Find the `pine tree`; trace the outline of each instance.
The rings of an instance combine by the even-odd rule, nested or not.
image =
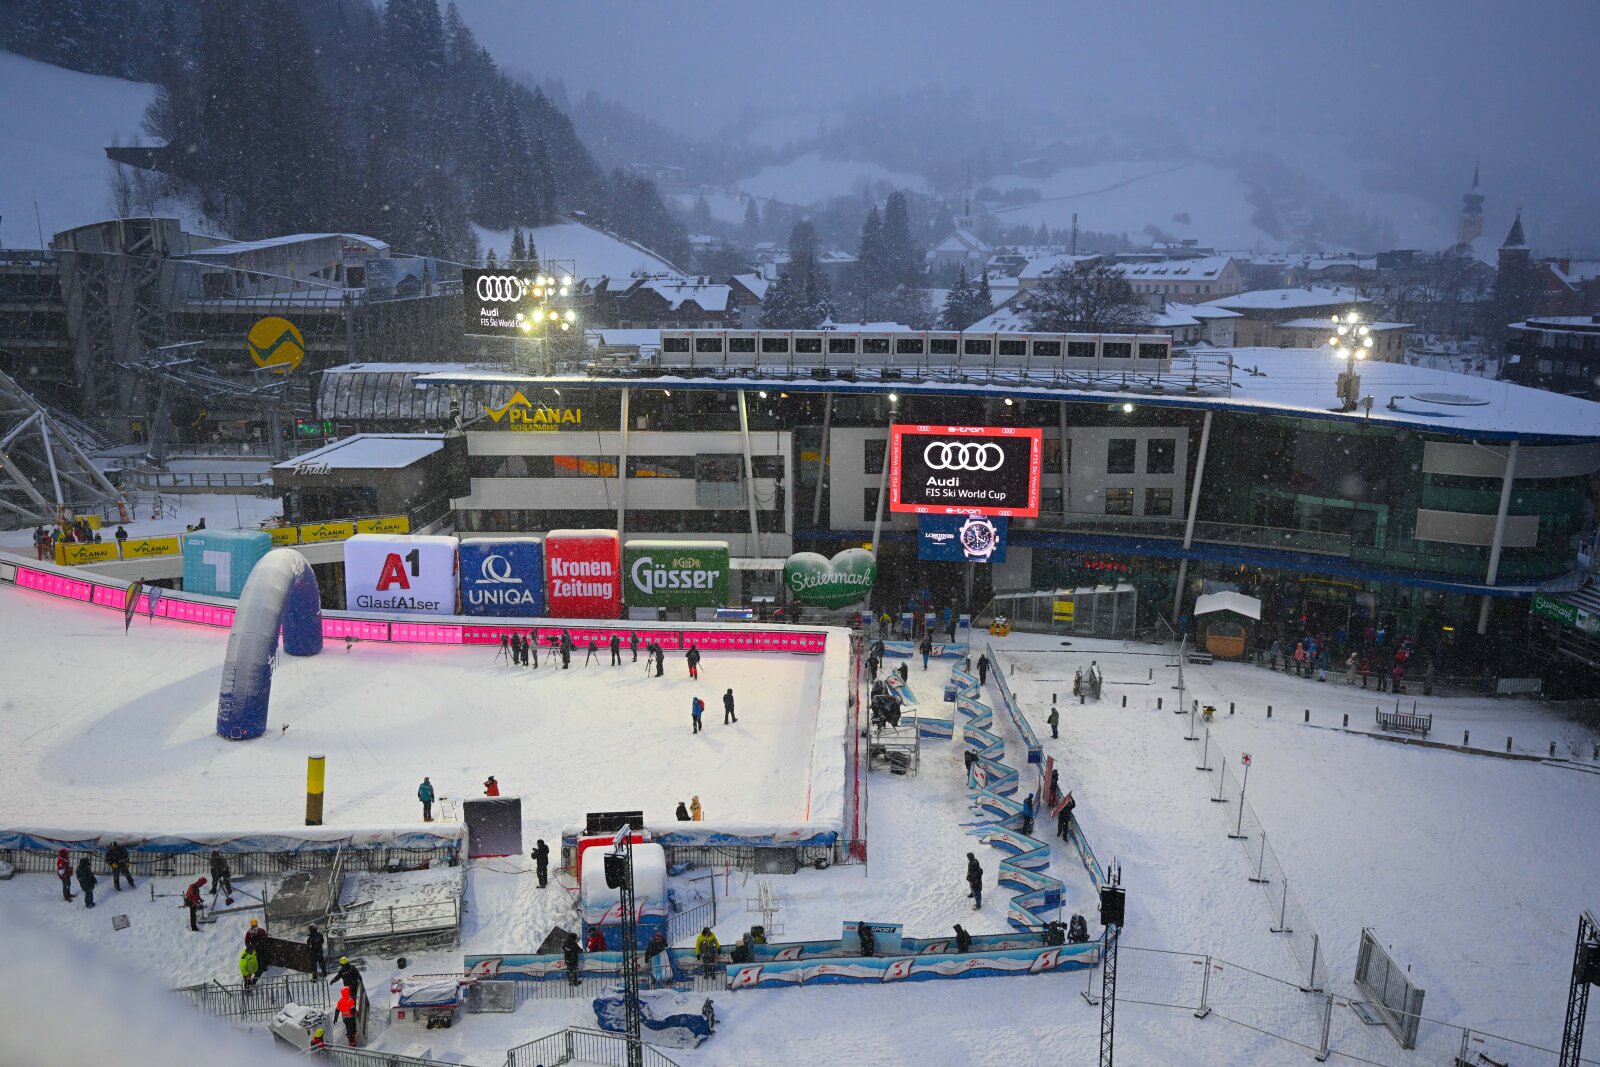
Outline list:
[[[790,263],[777,281],[772,284],[763,303],[763,325],[775,329],[815,329],[833,317],[834,311],[828,279],[817,262],[817,240],[814,226],[808,221],[801,221],[792,228],[789,241]]]
[[[520,225],[513,227],[508,264],[513,270],[522,270],[526,265],[526,247],[524,235]]]
[[[743,228],[747,237],[753,239],[757,236],[760,228],[760,218],[756,199],[752,196],[747,198],[743,221]]]
[[[903,192],[895,191],[888,195],[883,215],[883,237],[886,283],[890,287],[902,284],[916,284],[922,275],[923,253],[912,238],[907,201]]]
[[[881,318],[885,295],[894,284],[887,258],[881,217],[875,205],[869,209],[863,225],[854,272],[853,296],[856,314],[862,322],[876,321]]]
[[[975,312],[973,322],[991,315],[994,309],[994,303],[986,268],[981,273],[979,282],[974,294],[972,307]]]
[[[945,330],[964,330],[973,320],[968,318],[975,295],[963,263],[958,268],[957,277],[946,298],[938,324],[939,328]]]
[[[486,253],[485,262],[486,269],[495,270],[498,266],[497,255],[495,249],[491,246]]]
[[[524,264],[526,270],[531,273],[536,274],[541,272],[539,257],[531,232],[527,237]]]

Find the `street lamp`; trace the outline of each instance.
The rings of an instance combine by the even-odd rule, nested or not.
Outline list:
[[[1361,400],[1361,378],[1356,372],[1357,361],[1368,358],[1374,343],[1370,326],[1361,322],[1357,312],[1350,311],[1342,318],[1336,314],[1330,318],[1335,332],[1328,338],[1335,357],[1346,359],[1346,370],[1337,377],[1337,394],[1342,403],[1342,411],[1355,411]]]

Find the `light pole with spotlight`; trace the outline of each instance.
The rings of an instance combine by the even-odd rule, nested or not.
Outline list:
[[[1358,314],[1352,310],[1342,318],[1337,315],[1332,316],[1331,321],[1336,332],[1328,339],[1336,357],[1346,359],[1346,370],[1337,378],[1337,394],[1342,403],[1342,410],[1348,412],[1356,410],[1361,401],[1361,377],[1356,372],[1357,361],[1368,358],[1373,345],[1370,326],[1361,322]]]

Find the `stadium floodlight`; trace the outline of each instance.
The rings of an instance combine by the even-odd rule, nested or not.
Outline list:
[[[1337,395],[1342,403],[1342,411],[1354,411],[1360,401],[1361,380],[1356,371],[1357,361],[1367,359],[1374,345],[1371,327],[1361,321],[1357,312],[1351,310],[1342,318],[1336,314],[1330,318],[1336,332],[1330,335],[1328,342],[1335,358],[1346,360],[1346,369],[1337,378]]]

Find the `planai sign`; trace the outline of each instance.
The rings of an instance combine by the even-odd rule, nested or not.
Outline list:
[[[877,572],[877,561],[870,553],[860,547],[840,551],[831,560],[816,553],[797,553],[788,557],[784,567],[784,582],[792,598],[802,603],[827,608],[841,608],[864,601],[871,595]]]

